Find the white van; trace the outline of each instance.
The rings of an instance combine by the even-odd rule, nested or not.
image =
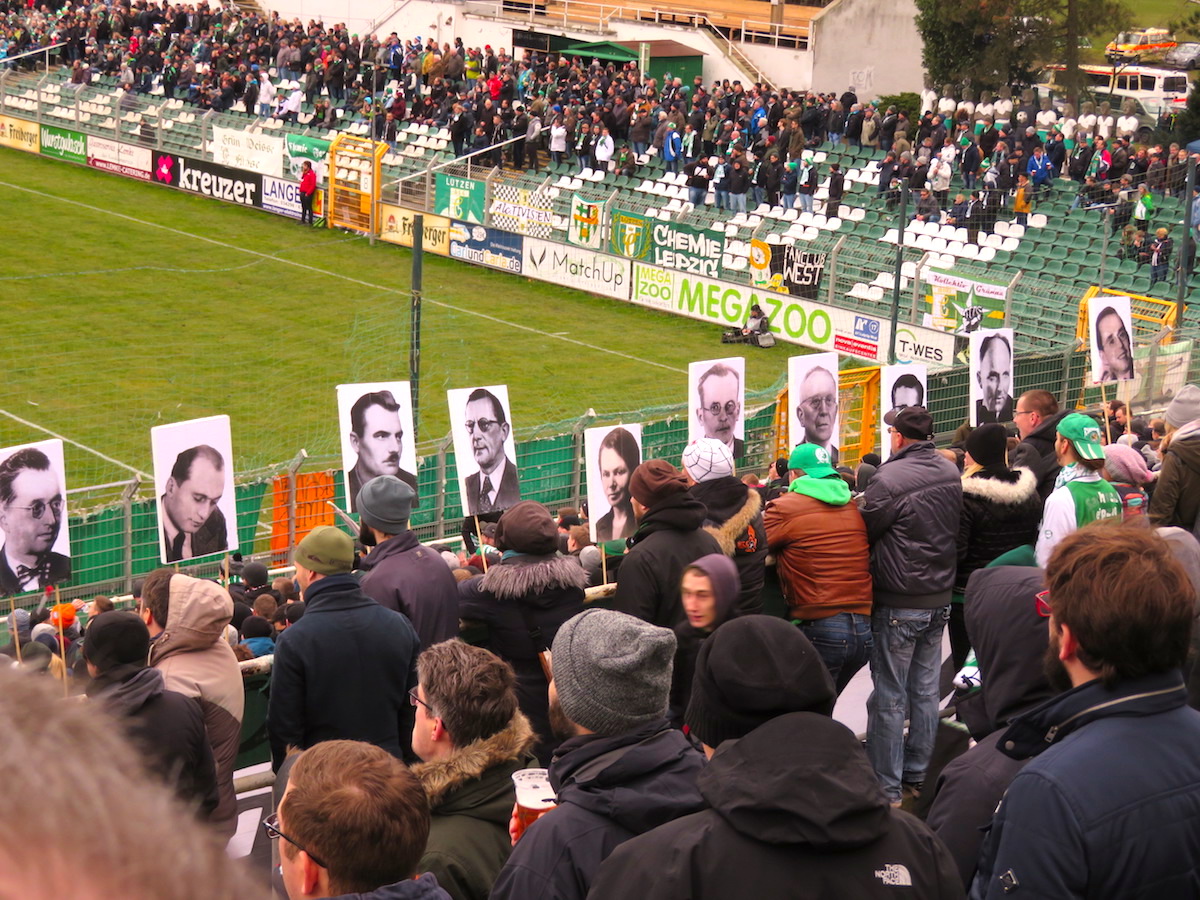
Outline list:
[[[1092,91],[1120,98],[1132,98],[1140,101],[1149,113],[1157,115],[1179,103],[1186,102],[1190,86],[1188,74],[1174,70],[1141,66],[1080,65],[1081,85]],[[1046,88],[1058,95],[1065,93],[1064,76],[1065,66],[1054,65],[1043,70],[1040,88]]]

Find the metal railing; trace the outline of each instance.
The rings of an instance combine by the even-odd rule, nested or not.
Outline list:
[[[740,40],[749,42],[766,44],[778,47],[787,47],[802,50],[811,50],[812,32],[811,23],[797,24],[775,23],[762,20],[742,19],[740,29]]]

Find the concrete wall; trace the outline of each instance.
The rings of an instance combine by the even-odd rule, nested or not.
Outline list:
[[[913,0],[834,0],[814,19],[812,45],[815,60],[812,70],[813,87],[818,90],[842,91],[852,86],[861,100],[870,100],[881,95],[905,91],[920,92],[924,82],[921,54],[922,43],[915,24],[916,8]]]
[[[776,88],[803,90],[818,86],[813,84],[814,55],[812,52],[748,42],[739,44],[741,50],[761,69]]]
[[[261,5],[269,11],[276,11],[287,20],[299,18],[306,23],[310,20],[323,20],[327,26],[343,21],[352,33],[362,34],[379,18],[388,14],[397,4],[396,0],[262,0]]]

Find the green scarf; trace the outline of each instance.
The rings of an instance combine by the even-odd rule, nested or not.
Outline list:
[[[831,505],[843,506],[851,501],[851,493],[849,487],[845,480],[840,475],[817,479],[807,476],[802,476],[792,481],[788,491],[805,495]]]

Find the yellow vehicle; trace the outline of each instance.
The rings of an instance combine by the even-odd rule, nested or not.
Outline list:
[[[1147,28],[1128,32],[1122,32],[1106,46],[1105,56],[1111,62],[1138,62],[1154,59],[1160,59],[1170,50],[1178,46],[1174,35],[1162,28]]]

